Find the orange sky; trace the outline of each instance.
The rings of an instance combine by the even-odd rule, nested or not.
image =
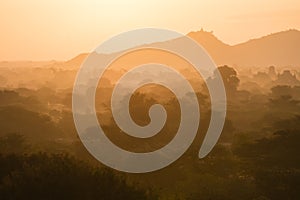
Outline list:
[[[153,0],[149,1],[141,0],[43,0],[5,0],[0,2],[0,60],[67,60],[83,52],[90,52],[103,41],[111,36],[128,30],[145,27],[154,27],[171,29],[184,33],[203,28],[209,31],[213,30],[215,35],[226,43],[233,44],[246,41],[251,38],[259,37],[267,34],[292,28],[300,29],[300,0],[253,0],[249,1],[231,0]]]

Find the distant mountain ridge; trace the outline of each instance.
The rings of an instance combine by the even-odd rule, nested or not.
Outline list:
[[[188,35],[195,40],[205,48],[210,54],[216,63],[216,64],[221,65],[227,64],[230,65],[236,65],[241,67],[245,66],[249,67],[254,66],[267,66],[271,65],[282,66],[300,66],[300,31],[296,30],[290,30],[272,34],[256,39],[252,39],[246,42],[231,46],[223,43],[215,37],[212,33],[203,31],[189,33]]]
[[[217,65],[229,65],[243,67],[249,67],[253,66],[262,67],[273,65],[283,67],[287,66],[300,67],[300,31],[293,29],[272,34],[259,38],[250,40],[246,42],[235,45],[228,45],[219,40],[213,33],[202,30],[195,32],[191,32],[186,34],[204,47],[211,56]],[[80,65],[88,54],[81,54],[66,62],[69,64]],[[172,40],[157,43],[158,46],[170,45],[170,43],[176,42],[176,38]]]

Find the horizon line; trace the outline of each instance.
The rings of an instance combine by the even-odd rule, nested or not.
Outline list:
[[[209,31],[208,31],[203,28],[199,29],[201,30],[191,31],[185,34],[186,36],[191,33],[204,32],[211,34],[224,44],[227,45],[231,46],[231,47],[239,45],[255,40],[270,36],[276,34],[291,31],[295,31],[300,32],[297,28],[289,28],[281,31],[273,32],[263,35],[259,37],[254,38],[250,38],[245,41],[234,44],[230,44],[223,41],[218,38],[213,32],[213,30]],[[46,59],[42,60],[38,59],[26,60],[28,59],[4,60],[0,60],[0,63],[7,62],[36,62],[34,63],[41,62],[66,62],[71,60],[81,55],[85,54],[89,54],[91,52],[81,52],[70,58],[69,59],[61,60],[53,58]],[[174,38],[172,39],[167,40],[163,41],[156,41],[159,42],[166,42],[177,38]],[[116,52],[113,52],[109,53],[108,54],[114,53]],[[142,45],[147,45],[145,44],[139,44]],[[155,43],[154,41],[153,43]],[[138,44],[137,46],[139,46]]]

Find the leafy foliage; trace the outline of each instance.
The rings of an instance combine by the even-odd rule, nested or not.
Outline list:
[[[138,200],[143,199],[150,199],[146,192],[133,186],[129,186],[125,180],[113,174],[111,171],[99,168],[94,168],[83,162],[77,160],[67,155],[59,154],[54,154],[50,155],[43,153],[37,153],[39,154],[25,155],[0,155],[0,162],[1,167],[0,174],[0,193],[1,199],[55,199],[94,199],[115,200],[134,199]],[[155,199],[153,195],[151,199]]]

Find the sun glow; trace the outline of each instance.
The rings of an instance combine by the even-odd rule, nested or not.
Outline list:
[[[105,39],[121,32],[144,27],[154,27],[171,29],[179,32],[186,33],[203,28],[208,31],[213,30],[215,35],[226,43],[233,44],[274,32],[293,28],[300,29],[300,2],[295,0],[277,1],[258,0],[250,1],[237,1],[231,0],[223,1],[185,0],[166,0],[162,1],[158,0],[147,1],[137,0],[74,0],[68,0],[64,1],[56,0],[37,1],[33,0],[10,0],[12,1],[1,1],[0,12],[1,35],[0,40],[0,60],[31,60],[68,59],[81,52],[87,52],[92,50]]]

